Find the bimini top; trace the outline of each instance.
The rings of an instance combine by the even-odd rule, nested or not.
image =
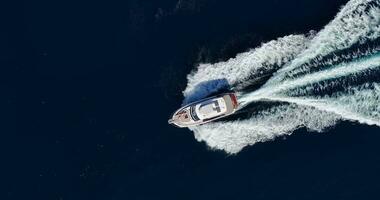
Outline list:
[[[232,114],[237,110],[238,104],[236,96],[234,93],[226,93],[207,98],[184,106],[176,111],[173,115],[168,121],[169,124],[173,124],[179,127],[187,127],[207,123],[220,118],[225,117]]]

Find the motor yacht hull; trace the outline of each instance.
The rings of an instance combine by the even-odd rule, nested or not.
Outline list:
[[[177,110],[167,122],[181,128],[204,124],[230,115],[236,111],[238,107],[237,96],[233,93],[225,93],[200,100],[186,105]]]

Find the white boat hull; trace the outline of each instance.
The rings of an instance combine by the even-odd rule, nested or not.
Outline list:
[[[206,123],[228,116],[232,114],[237,110],[238,106],[236,95],[233,93],[225,93],[219,95],[200,100],[201,101],[194,102],[184,106],[177,110],[168,121],[169,124],[172,124],[178,127],[187,127],[199,125]]]

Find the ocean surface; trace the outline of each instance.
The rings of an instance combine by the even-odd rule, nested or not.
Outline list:
[[[0,111],[3,160],[2,165],[3,199],[56,199],[60,200],[107,199],[317,199],[378,199],[380,187],[380,106],[380,0],[316,0],[312,1],[284,0],[249,1],[203,0],[54,1],[38,0],[9,2],[3,7],[0,34]],[[167,124],[168,117],[181,105],[228,89],[237,91],[242,106],[237,115],[202,126],[189,129],[180,129]]]

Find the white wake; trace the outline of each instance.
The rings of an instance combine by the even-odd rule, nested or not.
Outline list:
[[[316,34],[312,32],[305,35],[291,35],[271,41],[227,61],[214,64],[200,64],[195,71],[188,76],[188,85],[184,92],[185,102],[206,96],[228,85],[232,85],[239,94],[239,101],[243,107],[252,103],[263,101],[268,102],[278,102],[272,106],[251,113],[249,118],[230,121],[217,122],[191,128],[197,141],[204,141],[212,148],[224,150],[229,153],[236,153],[246,146],[273,139],[278,136],[290,134],[298,128],[305,127],[310,130],[321,132],[327,127],[331,127],[341,120],[348,120],[364,124],[380,126],[380,49],[379,45],[380,27],[380,0],[352,0],[346,4],[332,21]],[[244,88],[255,83],[256,78],[269,74],[273,75],[260,88],[252,92],[245,92]],[[225,80],[227,84],[216,81],[212,84],[203,84],[214,80]]]

